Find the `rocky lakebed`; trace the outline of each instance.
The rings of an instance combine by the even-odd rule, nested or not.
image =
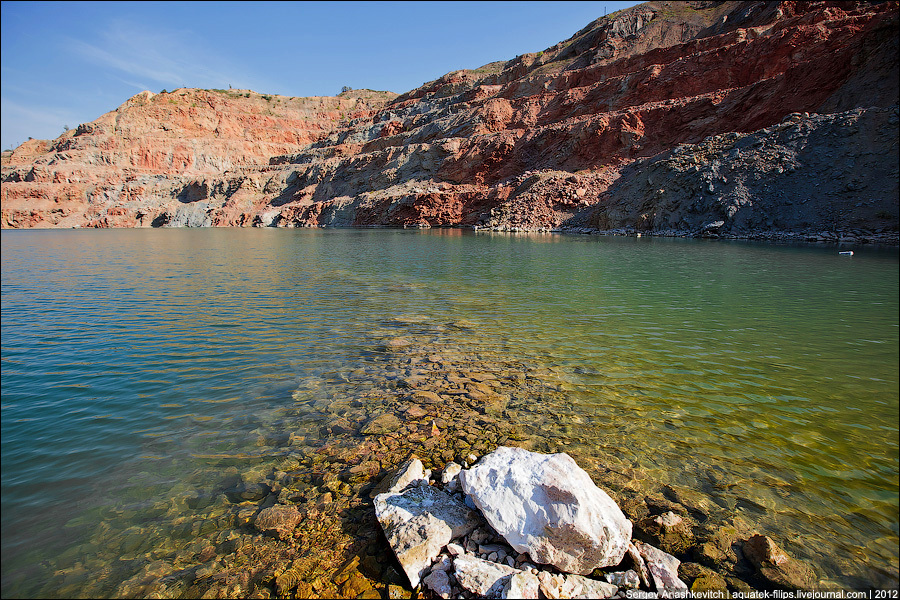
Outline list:
[[[250,414],[234,423],[254,439],[238,450],[230,437],[200,434],[180,442],[196,450],[190,461],[172,462],[168,481],[157,472],[124,480],[115,500],[67,522],[59,539],[84,537],[90,541],[62,549],[57,557],[22,573],[36,597],[241,598],[464,598],[487,597],[558,598],[696,594],[720,595],[769,589],[843,589],[827,572],[855,573],[853,556],[835,556],[825,572],[805,556],[793,558],[795,541],[754,521],[709,490],[661,481],[631,460],[627,444],[611,448],[589,443],[598,425],[566,411],[569,396],[553,369],[511,358],[500,348],[474,343],[473,324],[463,320],[437,325],[413,317],[392,319],[371,332],[373,349],[357,366],[335,368],[293,390],[293,405]]]

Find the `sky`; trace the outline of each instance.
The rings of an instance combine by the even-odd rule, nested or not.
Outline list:
[[[639,2],[272,2],[33,2],[3,0],[0,18],[0,149],[13,148],[29,138],[54,139],[68,127],[92,121],[145,89],[155,92],[183,87],[252,89],[257,92],[290,96],[333,96],[346,86],[404,93],[449,72],[540,51],[566,39],[597,18]]]

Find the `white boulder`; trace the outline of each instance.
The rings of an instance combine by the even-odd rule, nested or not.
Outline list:
[[[378,494],[385,493],[398,493],[403,491],[407,487],[412,484],[427,484],[428,477],[421,461],[418,457],[412,456],[392,473],[385,477],[374,489],[370,494],[370,498],[375,498]]]
[[[444,468],[441,475],[441,480],[444,485],[448,484],[456,478],[462,468],[458,463],[453,462],[449,462]]]
[[[534,561],[552,565],[563,571],[579,574],[588,574],[594,569],[620,564],[631,538],[632,525],[609,495],[595,485],[588,474],[566,453],[549,455],[531,452],[520,448],[501,447],[480,460],[477,465],[461,472],[459,476],[463,490],[492,526],[516,551],[529,554]]]
[[[628,554],[635,566],[641,584],[648,588],[651,588],[650,575],[645,562],[640,552],[633,543],[629,543],[627,550]]]
[[[392,549],[414,588],[419,584],[421,578],[441,551],[453,538],[465,535],[479,524],[478,516],[464,505],[447,494],[430,486],[415,486],[407,488],[403,493],[386,493],[375,496],[375,508],[376,516]]]
[[[541,570],[536,577],[539,583],[539,588],[544,597],[553,600],[563,600],[579,598],[608,598],[617,593],[618,587],[612,584],[578,575],[568,574],[554,574]]]
[[[610,583],[589,578],[577,575],[567,575],[564,587],[564,591],[570,598],[587,598],[592,599],[609,598],[618,592],[618,587]]]

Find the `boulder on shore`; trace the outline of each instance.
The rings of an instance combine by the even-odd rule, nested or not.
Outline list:
[[[529,554],[534,561],[552,565],[566,572],[586,575],[599,568],[620,564],[631,539],[632,525],[609,495],[595,485],[588,474],[566,453],[548,455],[531,452],[520,448],[501,447],[480,460],[474,467],[461,472],[459,476],[462,487],[493,528],[518,552]]]
[[[692,591],[723,591],[744,582],[725,580],[713,571],[693,562],[682,565],[676,557],[655,546],[631,539],[632,525],[612,499],[593,482],[568,454],[541,454],[503,446],[457,476],[463,491],[448,492],[439,488],[457,482],[456,469],[445,468],[444,476],[434,478],[414,456],[378,486],[388,491],[375,495],[375,513],[389,544],[414,591],[421,584],[436,597],[449,598],[467,594],[488,598],[546,598],[550,600],[621,597],[636,590],[661,598],[682,597]],[[772,584],[799,586],[807,582],[799,568],[771,539],[756,535],[745,542],[744,554],[759,570],[758,577]],[[653,518],[655,523],[673,528],[683,524],[683,519],[671,512]]]

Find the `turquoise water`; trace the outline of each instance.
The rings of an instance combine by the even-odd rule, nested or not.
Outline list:
[[[485,369],[517,362],[557,393],[558,404],[517,396],[507,412],[543,450],[568,451],[580,459],[610,461],[618,472],[636,473],[630,486],[670,485],[695,491],[724,513],[738,514],[815,566],[822,581],[848,587],[898,584],[898,251],[860,248],[852,258],[840,257],[836,249],[679,240],[469,233],[460,231],[310,230],[214,230],[2,231],[2,500],[3,596],[55,593],[37,580],[71,548],[90,554],[89,534],[112,518],[105,508],[135,501],[131,510],[156,511],[188,479],[215,478],[209,455],[259,456],[261,437],[286,435],[301,428],[278,412],[323,388],[352,399],[362,388],[350,375],[382,355],[384,339],[401,334],[410,344],[445,343],[447,352],[473,353]],[[377,372],[389,387],[396,374],[389,369]]]

